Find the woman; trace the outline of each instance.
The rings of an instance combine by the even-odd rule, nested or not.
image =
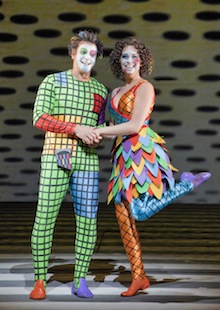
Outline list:
[[[131,37],[122,40],[117,43],[110,56],[110,68],[117,77],[125,81],[124,85],[113,90],[112,97],[110,104],[110,114],[113,126],[97,129],[95,130],[96,134],[105,137],[110,137],[117,136],[113,148],[113,167],[108,188],[108,203],[114,200],[117,218],[123,243],[130,262],[132,273],[132,282],[128,290],[120,294],[123,296],[132,296],[142,289],[146,289],[150,284],[144,270],[139,235],[136,227],[135,220],[142,221],[149,218],[162,209],[175,199],[187,193],[209,178],[211,174],[207,172],[203,172],[196,175],[186,172],[181,175],[181,179],[179,183],[175,183],[172,172],[176,170],[171,164],[164,145],[165,141],[149,127],[150,116],[154,106],[155,96],[154,88],[151,83],[143,78],[144,74],[150,74],[154,62],[151,54],[147,46],[138,39]]]

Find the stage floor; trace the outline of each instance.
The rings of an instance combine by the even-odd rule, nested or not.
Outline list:
[[[162,256],[158,257],[148,256],[144,256],[145,267],[151,283],[151,287],[133,297],[121,297],[120,293],[128,287],[130,280],[130,268],[126,256],[120,254],[104,255],[94,255],[91,266],[91,270],[87,278],[88,285],[94,294],[94,298],[90,299],[80,299],[70,293],[72,282],[72,271],[74,267],[74,260],[73,255],[67,254],[52,255],[51,261],[48,274],[47,295],[46,299],[42,301],[34,301],[29,299],[29,294],[34,284],[33,277],[32,257],[29,255],[0,255],[0,309],[18,309],[22,310],[47,309],[125,309],[170,309],[194,309],[203,310],[219,309],[220,303],[220,263],[192,261],[189,259],[184,260],[180,257],[174,257]]]
[[[80,299],[70,294],[74,264],[74,220],[70,206],[64,204],[57,222],[53,248],[48,273],[47,296],[43,301],[29,300],[29,294],[34,285],[33,266],[30,245],[30,236],[34,218],[35,208],[33,204],[18,204],[12,205],[1,203],[0,208],[0,232],[1,236],[0,245],[0,310],[30,310],[53,309],[66,310],[70,309],[123,310],[137,309],[162,310],[209,310],[220,309],[220,207],[213,205],[174,205],[161,212],[149,221],[138,223],[142,244],[145,269],[151,283],[150,287],[133,297],[121,297],[120,293],[128,287],[131,280],[130,267],[121,242],[113,209],[105,206],[101,206],[99,216],[98,239],[87,279],[87,283],[94,295],[93,299]]]

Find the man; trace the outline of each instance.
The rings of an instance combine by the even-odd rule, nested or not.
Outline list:
[[[75,256],[75,267],[73,280],[72,293],[79,297],[90,298],[94,296],[87,286],[85,279],[89,268],[96,241],[97,231],[98,190],[98,175],[99,167],[98,156],[95,147],[99,142],[100,137],[95,135],[93,128],[99,126],[104,126],[105,109],[107,98],[107,88],[90,75],[97,57],[102,55],[102,45],[96,34],[86,30],[78,33],[78,35],[72,37],[69,46],[69,53],[73,62],[72,69],[49,75],[45,78],[39,87],[34,105],[33,122],[36,127],[46,132],[44,145],[41,158],[41,168],[38,203],[31,241],[35,275],[35,285],[30,295],[30,299],[44,299],[46,295],[46,278],[52,243],[54,228],[61,204],[69,189],[72,197],[76,223]]]

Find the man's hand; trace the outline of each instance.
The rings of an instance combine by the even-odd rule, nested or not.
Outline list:
[[[99,143],[95,143],[87,144],[89,148],[96,148],[100,146],[101,145],[100,142]]]
[[[102,138],[99,134],[95,133],[94,129],[96,128],[94,127],[90,127],[81,125],[77,125],[74,131],[75,135],[83,141],[83,143],[90,145],[95,144],[99,144],[99,143]]]

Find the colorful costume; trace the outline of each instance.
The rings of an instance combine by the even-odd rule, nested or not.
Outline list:
[[[150,116],[154,105],[153,101],[148,115],[144,124],[138,134],[127,136],[118,136],[113,147],[113,168],[108,189],[108,204],[113,198],[118,205],[123,198],[130,203],[131,212],[134,218],[141,221],[149,218],[173,200],[183,195],[193,189],[193,185],[189,182],[183,180],[176,185],[173,176],[173,171],[178,171],[171,164],[164,145],[165,141],[149,127]],[[145,81],[141,81],[123,95],[120,99],[117,110],[114,106],[114,97],[120,88],[116,91],[110,104],[110,115],[117,125],[130,120],[133,108],[136,89]]]
[[[149,282],[145,275],[142,259],[141,245],[138,232],[136,228],[135,220],[143,221],[149,218],[166,206],[172,201],[195,188],[191,182],[184,180],[175,184],[172,172],[176,170],[171,164],[164,145],[165,141],[149,127],[150,116],[154,105],[153,100],[149,113],[144,124],[138,134],[118,136],[114,143],[112,151],[113,157],[113,167],[108,188],[108,204],[114,199],[116,210],[116,215],[119,224],[122,240],[131,265],[133,279],[137,279],[142,278],[142,282],[138,282],[138,288],[145,288],[149,286]],[[113,95],[109,108],[111,117],[116,125],[130,120],[134,104],[135,92],[140,85],[146,81],[142,80],[125,93],[120,99],[117,109],[114,105],[114,98],[120,89],[119,87]],[[130,296],[134,293],[131,291],[125,292],[123,296]]]
[[[40,279],[46,281],[46,277],[51,250],[55,224],[60,208],[62,202],[69,189],[73,200],[76,223],[75,256],[74,287],[78,288],[81,280],[86,277],[95,245],[97,233],[97,228],[96,221],[98,206],[98,184],[99,162],[96,149],[87,147],[83,142],[74,135],[74,128],[77,124],[94,127],[97,126],[104,126],[105,118],[104,119],[107,94],[107,90],[103,84],[99,83],[96,79],[92,78],[87,82],[78,81],[71,73],[71,69],[67,71],[61,72],[49,75],[44,79],[39,88],[34,106],[33,121],[36,127],[46,131],[44,145],[41,158],[41,170],[38,202],[36,216],[32,236],[32,250],[34,261],[35,280]]]

